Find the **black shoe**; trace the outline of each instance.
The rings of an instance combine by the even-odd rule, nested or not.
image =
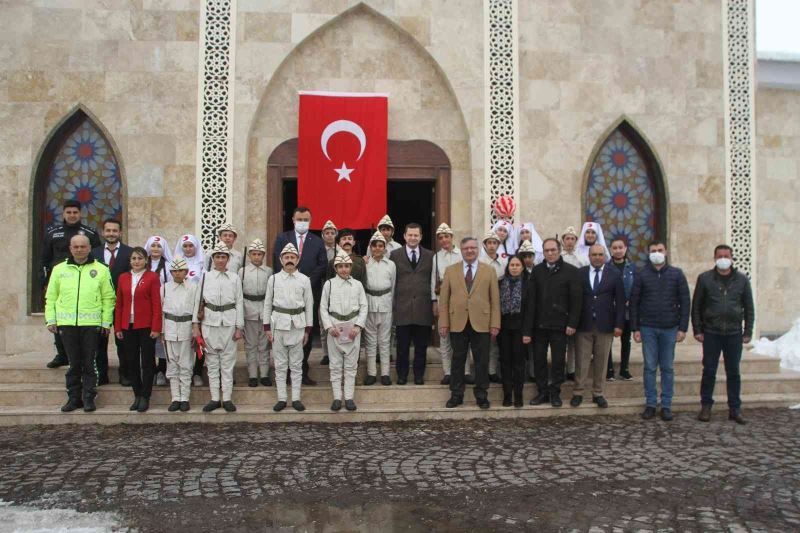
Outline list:
[[[139,413],[143,413],[147,411],[149,408],[149,398],[141,397],[139,403],[137,410]]]
[[[134,401],[131,405],[129,409],[131,411],[136,411],[138,410],[138,406],[141,398],[137,396],[138,397],[135,397]]]
[[[187,401],[184,401],[180,402],[180,411],[182,412],[186,412],[190,410],[190,403]]]
[[[375,384],[377,380],[376,376],[373,376],[369,375],[365,377],[364,384],[365,385],[370,386],[368,385],[373,385]]]
[[[449,385],[451,381],[451,377],[448,373],[446,376],[445,374],[443,378],[440,382],[441,385]]]
[[[515,395],[514,398],[513,404],[515,408],[522,408],[523,406],[523,399],[521,394],[519,395]]]
[[[535,376],[529,376],[527,379],[527,381],[531,383],[535,383],[536,379],[535,380]]]
[[[631,375],[627,369],[623,370],[620,370],[619,375],[620,379],[627,381],[632,380],[633,376]]]
[[[211,412],[221,407],[222,406],[221,402],[217,401],[211,400],[203,407],[203,412]]]
[[[258,383],[258,379],[256,378],[249,378],[248,381],[248,387],[257,387]]]
[[[538,394],[537,396],[533,398],[529,401],[529,405],[535,406],[537,405],[541,405],[549,402],[549,395],[547,394]]]
[[[272,381],[271,377],[268,376],[260,378],[260,382],[262,386],[271,387],[272,385]]]
[[[385,386],[389,386],[392,384],[391,379],[388,375],[384,375],[386,376],[381,376],[381,384]]]
[[[221,404],[226,412],[234,412],[236,411],[236,407],[233,403],[232,401],[228,400],[229,401],[225,401]]]
[[[302,381],[302,385],[310,386],[314,386],[318,384],[316,381],[307,376],[303,376]]]
[[[279,412],[286,408],[288,402],[284,401],[278,401],[273,407],[273,411],[278,412]]]
[[[424,379],[422,378],[415,378],[414,380],[414,384],[417,385],[423,385],[424,383]]]
[[[333,401],[330,408],[332,411],[337,411],[341,410],[342,406],[342,404],[341,400],[335,399],[337,400],[333,400]]]
[[[565,379],[568,381],[570,381],[574,382],[575,380],[575,374],[574,372],[572,373],[568,373],[565,375]]]
[[[452,397],[448,400],[446,404],[446,408],[454,408],[462,404],[463,404],[463,399],[450,396]]]
[[[120,377],[119,384],[124,387],[130,387],[132,386],[132,382],[126,378],[124,377]]]
[[[490,374],[489,377],[489,381],[492,383],[499,383],[501,382],[500,377],[496,374]]]
[[[69,364],[68,359],[59,355],[56,355],[51,361],[46,364],[46,367],[51,369],[58,368],[62,366],[66,366]]]
[[[397,381],[397,385],[406,385],[407,383],[407,379],[405,378],[398,378]]]
[[[656,413],[656,408],[647,406],[642,413],[641,416],[642,419],[647,420],[654,418]]]
[[[583,399],[581,395],[573,395],[573,396],[570,401],[571,408],[572,407],[579,407],[582,403]]]
[[[474,385],[475,383],[475,379],[473,375],[465,375],[464,380],[465,384],[468,385]]]
[[[168,412],[175,412],[179,410],[181,405],[181,402],[177,401],[172,401],[168,408]]]
[[[103,375],[105,376],[99,376],[97,382],[97,386],[107,385],[109,384],[109,380],[107,375]]]
[[[662,408],[661,411],[661,419],[664,421],[672,421],[674,417],[673,416],[671,409],[666,408]]]
[[[504,395],[502,406],[506,407],[510,407],[512,404],[512,399],[511,395]]]
[[[612,382],[615,381],[615,376],[613,371],[609,371],[608,373],[607,371],[606,381]]]
[[[729,420],[735,421],[738,424],[742,425],[746,424],[746,420],[742,416],[740,409],[729,409]]]
[[[96,411],[96,406],[95,402],[93,398],[85,398],[83,404],[83,408],[84,412],[92,412]]]
[[[484,399],[485,400],[480,400],[476,402],[479,408],[485,410],[490,408],[490,403],[488,400]]]
[[[608,408],[608,403],[606,399],[602,396],[593,396],[592,401],[596,404],[597,404],[599,408]]]
[[[83,407],[82,402],[69,400],[61,407],[61,412],[69,412],[74,411]]]
[[[292,406],[296,411],[300,412],[305,411],[305,407],[303,403],[298,400],[296,400],[292,402]]]
[[[321,359],[320,364],[323,365],[328,366],[329,364],[329,356],[326,355]]]
[[[550,402],[552,407],[558,408],[562,407],[563,404],[559,394],[552,393],[550,396]]]
[[[354,401],[355,400],[350,399],[349,400],[345,400],[345,408],[349,411],[353,411],[357,410],[357,407]]]

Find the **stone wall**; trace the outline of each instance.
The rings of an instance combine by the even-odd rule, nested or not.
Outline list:
[[[787,331],[800,315],[800,285],[797,281],[798,264],[800,264],[800,249],[795,245],[800,224],[800,91],[760,88],[756,94],[757,141],[757,186],[756,197],[757,205],[758,251],[757,258],[759,313],[758,320],[763,333],[779,333]]]

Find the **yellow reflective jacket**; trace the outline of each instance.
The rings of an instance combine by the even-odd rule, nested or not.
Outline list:
[[[45,317],[47,325],[68,326],[100,326],[106,328],[112,325],[115,302],[115,295],[108,267],[104,265],[90,256],[86,263],[78,266],[71,257],[54,267],[48,285],[46,295]]]

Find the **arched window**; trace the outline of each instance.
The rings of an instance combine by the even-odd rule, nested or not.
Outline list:
[[[622,121],[608,136],[599,148],[590,167],[584,201],[584,219],[601,224],[608,246],[614,238],[623,238],[629,246],[628,257],[639,266],[645,263],[648,253],[647,244],[655,238],[665,239],[666,219],[666,205],[663,178],[656,158],[640,134],[626,121]]]
[[[63,204],[65,200],[76,199],[82,203],[83,224],[100,229],[103,221],[108,218],[123,219],[123,188],[120,167],[112,146],[102,130],[86,112],[79,107],[52,133],[40,153],[33,186],[34,202],[32,233],[33,250],[32,301],[32,311],[40,311],[43,307],[43,298],[40,283],[39,261],[43,237],[50,226],[62,223]]]

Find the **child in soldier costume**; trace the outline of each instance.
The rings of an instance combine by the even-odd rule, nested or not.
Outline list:
[[[224,243],[230,251],[230,258],[227,266],[227,270],[236,274],[243,265],[243,254],[234,248],[235,241],[237,240],[238,234],[234,227],[229,223],[223,223],[217,230],[218,242]],[[210,258],[207,262],[207,272],[213,270],[213,264]]]
[[[390,372],[390,358],[389,354],[392,317],[392,300],[396,277],[396,264],[385,255],[385,248],[386,240],[380,232],[375,232],[371,238],[370,243],[371,256],[366,260],[367,282],[366,290],[368,305],[368,312],[364,334],[368,371],[364,384],[369,385],[376,383],[377,369],[376,360],[378,351],[381,355],[381,383],[386,386],[391,385]]]
[[[193,336],[202,338],[205,345],[205,357],[211,395],[211,401],[203,408],[203,412],[210,412],[222,406],[226,411],[231,412],[237,410],[232,401],[233,381],[233,373],[236,360],[237,341],[243,336],[244,322],[244,311],[241,281],[236,274],[227,270],[227,265],[231,255],[229,248],[222,242],[218,242],[212,251],[212,270],[204,274],[195,301],[193,317]],[[222,402],[220,402],[220,387],[222,391]]]
[[[197,284],[188,281],[189,265],[182,256],[175,256],[169,267],[173,279],[162,288],[163,339],[167,358],[167,367],[166,376],[170,384],[172,401],[167,410],[171,412],[179,410],[184,412],[190,409],[189,401],[195,353],[192,349],[192,321],[193,309],[199,288]]]
[[[378,223],[378,231],[382,234],[386,241],[386,245],[385,256],[388,258],[391,252],[402,247],[400,244],[393,239],[395,229],[392,221],[388,214],[387,214],[382,217]],[[367,256],[370,256],[370,250],[367,250]]]
[[[287,406],[286,377],[290,370],[292,390],[292,407],[298,411],[306,410],[301,401],[303,347],[313,328],[314,303],[310,279],[297,270],[299,259],[298,251],[292,243],[286,243],[280,254],[282,270],[272,276],[267,284],[263,312],[263,327],[272,346],[278,402],[274,405],[273,410],[279,412]]]
[[[337,275],[324,284],[321,297],[320,312],[321,321],[328,331],[328,346],[330,361],[330,376],[334,399],[330,410],[339,411],[342,406],[342,375],[344,372],[344,396],[346,409],[350,411],[357,410],[353,398],[360,346],[360,333],[366,322],[368,311],[368,305],[364,289],[361,283],[351,278],[352,260],[350,256],[339,252],[334,261]]]
[[[258,378],[260,373],[262,386],[272,386],[272,381],[269,376],[269,358],[268,341],[266,333],[263,329],[263,316],[264,302],[268,279],[273,273],[271,268],[263,264],[266,252],[263,242],[259,239],[254,239],[247,248],[249,263],[238,271],[242,284],[244,303],[245,323],[244,338],[249,380],[248,387],[256,387],[259,382]]]

